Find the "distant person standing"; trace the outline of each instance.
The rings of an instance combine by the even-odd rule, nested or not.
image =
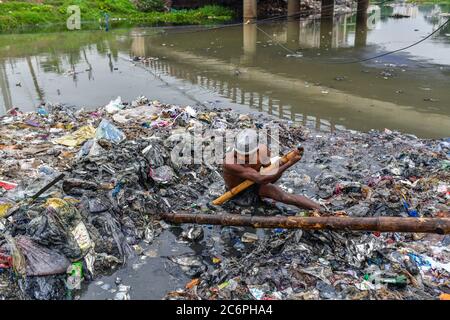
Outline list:
[[[108,13],[106,13],[104,14],[105,24],[105,31],[107,31],[108,33],[109,29],[109,17]]]

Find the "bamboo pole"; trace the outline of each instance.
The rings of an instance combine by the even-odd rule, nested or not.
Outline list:
[[[271,217],[229,214],[217,215],[183,213],[166,213],[160,217],[166,221],[177,224],[189,223],[228,226],[241,226],[257,228],[276,228],[293,229],[316,230],[339,230],[393,232],[416,233],[425,233],[450,234],[450,218],[428,218],[374,217],[363,218],[357,217],[336,217],[332,216],[322,217],[302,217],[280,216]]]
[[[255,182],[250,180],[246,180],[240,184],[232,189],[213,201],[213,205],[221,205],[235,196],[241,192],[252,186]],[[295,151],[299,150],[301,158],[304,152],[304,148],[300,145],[296,149],[283,156],[279,161],[279,163],[275,163],[264,169],[265,171],[269,171],[275,169],[278,165],[282,165],[286,163],[295,156]]]

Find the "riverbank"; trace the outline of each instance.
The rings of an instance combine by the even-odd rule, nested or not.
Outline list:
[[[230,9],[218,6],[206,6],[202,8],[190,10],[173,10],[169,12],[161,12],[157,11],[145,12],[139,11],[129,0],[107,0],[103,1],[93,0],[63,1],[45,0],[41,3],[37,3],[14,1],[0,3],[0,32],[43,31],[54,31],[67,30],[66,21],[70,15],[67,11],[67,8],[72,5],[78,5],[80,8],[82,29],[99,29],[99,18],[104,22],[106,12],[109,16],[109,21],[111,26],[122,26],[143,24],[148,25],[165,25],[169,24],[174,25],[187,25],[217,23],[222,23],[233,19],[234,14]]]
[[[450,4],[450,0],[408,0],[407,3],[416,4]]]
[[[187,225],[175,227],[161,221],[159,215],[165,212],[181,212],[217,215],[225,213],[267,215],[310,215],[305,211],[264,200],[261,206],[248,207],[232,202],[220,207],[211,205],[211,201],[225,191],[221,174],[221,166],[210,158],[208,138],[192,134],[249,128],[279,129],[280,152],[285,153],[301,142],[307,151],[301,161],[276,183],[287,192],[305,195],[321,203],[330,211],[341,216],[360,217],[394,216],[399,217],[445,217],[449,215],[450,179],[450,140],[422,139],[388,130],[363,133],[347,130],[325,133],[262,114],[241,114],[230,109],[169,105],[142,97],[128,103],[117,100],[93,111],[76,110],[56,104],[43,105],[35,112],[23,113],[16,108],[0,119],[0,182],[1,215],[0,224],[0,298],[62,299],[79,297],[80,293],[76,286],[79,282],[97,284],[113,299],[146,299],[145,290],[138,297],[131,286],[129,276],[107,284],[95,281],[100,276],[121,268],[135,256],[139,261],[133,269],[140,268],[156,259],[164,259],[164,273],[190,278],[185,288],[167,294],[168,298],[215,299],[438,299],[441,293],[448,292],[449,266],[448,236],[398,233],[267,230]],[[180,164],[171,156],[184,134],[200,143],[204,160],[201,164],[188,162]],[[163,255],[158,248],[148,248],[165,230],[173,232],[178,242],[196,250],[192,253]],[[44,186],[62,174],[62,179],[30,203],[30,198]]]

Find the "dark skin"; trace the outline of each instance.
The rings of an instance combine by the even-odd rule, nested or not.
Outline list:
[[[270,166],[270,156],[266,145],[260,145],[258,151],[252,155],[243,157],[239,155],[234,151],[226,154],[223,169],[223,175],[228,191],[246,180],[251,180],[260,185],[259,192],[259,196],[263,198],[269,198],[287,204],[296,206],[299,208],[321,211],[321,206],[317,203],[303,196],[291,194],[284,191],[273,183],[279,180],[284,172],[295,164],[301,159],[300,152],[296,151],[295,156],[285,164],[279,166],[279,168],[269,174],[260,174],[260,168]]]

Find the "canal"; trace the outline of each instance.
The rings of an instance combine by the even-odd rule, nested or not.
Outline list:
[[[450,137],[450,26],[443,28],[426,41],[398,53],[378,58],[373,57],[410,45],[422,39],[447,21],[450,10],[449,5],[395,5],[391,6],[371,6],[366,29],[357,32],[356,15],[350,14],[337,16],[331,24],[315,16],[293,20],[273,19],[261,23],[214,28],[200,27],[145,27],[104,31],[89,31],[0,35],[0,116],[13,106],[25,111],[34,111],[42,102],[63,103],[86,109],[102,106],[118,96],[129,101],[141,95],[172,104],[188,105],[203,104],[213,107],[231,107],[249,112],[263,112],[325,131],[332,131],[344,128],[362,131],[389,128],[427,138]],[[183,287],[190,279],[168,265],[166,257],[175,254],[202,252],[203,247],[177,241],[180,228],[170,228],[149,245],[142,244],[143,255],[130,260],[124,268],[98,278],[84,289],[79,299],[111,299],[115,297],[115,281],[131,287],[133,299],[160,299],[169,291]],[[213,238],[221,231],[211,228],[206,230],[206,237],[215,243],[220,243]],[[146,63],[139,62],[134,57],[142,57]]]
[[[363,131],[388,128],[429,138],[446,137],[450,131],[450,24],[427,40],[402,52],[375,59],[369,58],[410,45],[434,31],[448,19],[449,5],[408,5],[370,6],[367,27],[363,32],[356,32],[356,16],[351,14],[336,16],[332,24],[314,16],[289,21],[275,19],[256,24],[241,25],[218,28],[196,27],[143,28],[55,33],[0,35],[0,114],[13,106],[25,111],[32,111],[43,102],[58,102],[86,108],[102,106],[117,96],[130,100],[141,95],[171,103],[186,104],[205,103],[221,107],[229,106],[265,112],[324,130],[332,131],[343,127]],[[130,61],[134,56],[147,57],[149,62],[145,65]]]

